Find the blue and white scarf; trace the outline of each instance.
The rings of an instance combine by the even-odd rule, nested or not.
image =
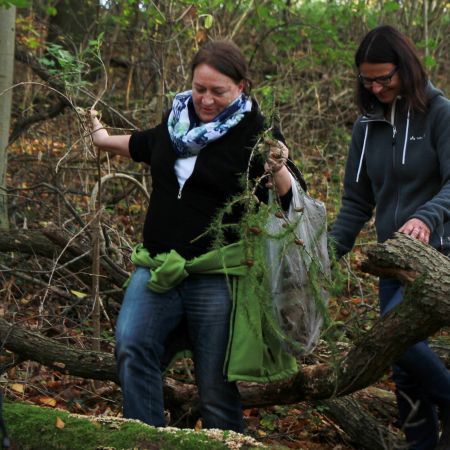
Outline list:
[[[199,151],[211,142],[216,140],[225,134],[243,119],[245,113],[251,111],[252,105],[252,101],[247,95],[243,94],[239,96],[210,122],[202,124],[198,124],[198,119],[192,109],[188,106],[192,105],[192,91],[190,90],[177,94],[174,99],[171,112],[168,119],[168,129],[170,137],[172,141],[174,150],[179,158],[185,158],[191,156],[197,155]]]

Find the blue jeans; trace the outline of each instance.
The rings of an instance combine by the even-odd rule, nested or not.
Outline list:
[[[124,417],[138,419],[153,426],[164,426],[163,384],[161,363],[165,350],[167,336],[175,330],[182,320],[186,321],[195,368],[195,376],[200,398],[200,410],[205,428],[216,428],[243,431],[242,411],[239,393],[236,384],[226,381],[223,372],[224,361],[228,342],[230,315],[232,304],[227,280],[224,275],[191,275],[174,288],[163,294],[154,293],[146,286],[150,276],[149,269],[137,267],[129,283],[120,312],[116,328],[116,357],[119,377],[123,395],[123,407]]]
[[[439,424],[437,411],[438,407],[442,415],[447,416],[450,412],[450,373],[440,359],[429,347],[427,341],[421,341],[409,348],[393,365],[393,379],[396,385],[396,391],[400,420],[404,428],[407,441],[410,445],[409,450],[433,450],[438,442]],[[381,316],[385,314],[403,300],[404,289],[401,283],[395,279],[381,278],[379,288]]]

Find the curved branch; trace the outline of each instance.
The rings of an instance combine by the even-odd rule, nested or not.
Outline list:
[[[19,252],[28,255],[43,257],[52,260],[59,256],[59,263],[65,266],[69,266],[73,270],[79,270],[81,278],[87,278],[88,283],[90,278],[88,267],[93,263],[90,254],[91,249],[86,245],[85,247],[70,241],[70,236],[57,229],[51,228],[47,228],[42,230],[11,230],[0,233],[0,252]],[[100,262],[102,269],[108,276],[108,280],[101,281],[104,284],[122,286],[129,275],[124,270],[117,268],[104,254]],[[63,247],[67,250],[60,254]]]
[[[32,115],[19,120],[15,122],[14,126],[9,138],[8,145],[10,145],[13,143],[34,124],[40,122],[53,118],[57,116],[64,111],[64,109],[70,104],[64,100],[59,100],[56,104],[52,105],[46,110]]]
[[[107,181],[120,178],[128,181],[136,185],[139,189],[144,195],[147,201],[149,201],[150,197],[148,192],[144,185],[135,178],[127,174],[121,173],[109,173],[101,178],[95,185],[91,193],[89,205],[91,210],[95,210],[95,203],[101,186]]]
[[[15,59],[31,68],[32,71],[53,90],[61,93],[65,92],[65,86],[56,78],[29,52],[19,45],[15,46]],[[84,88],[79,89],[89,100],[85,100],[77,98],[74,103],[83,108],[89,108],[92,106],[89,102],[91,99],[99,103],[106,109],[103,115],[106,122],[113,122],[113,118],[117,118],[118,126],[127,127],[134,129],[138,128],[131,121],[118,111]],[[58,104],[48,109],[46,113],[39,113],[34,115],[29,118],[22,119],[14,128],[10,140],[10,144],[15,140],[33,124],[49,118],[55,117],[68,106],[73,106],[69,100],[63,97],[59,101],[62,106],[58,112]]]

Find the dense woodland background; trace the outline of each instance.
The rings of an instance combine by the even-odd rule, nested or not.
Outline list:
[[[11,118],[7,137],[9,107],[0,109],[0,151],[6,148],[7,159],[2,159],[0,219],[4,229],[0,238],[1,321],[41,334],[58,343],[113,354],[114,325],[121,299],[121,285],[131,267],[128,259],[132,246],[139,241],[151,181],[145,167],[100,153],[91,144],[86,112],[91,106],[99,110],[111,133],[121,133],[157,125],[175,93],[190,87],[190,58],[205,41],[221,38],[234,39],[249,60],[253,85],[252,92],[267,117],[278,116],[293,158],[304,174],[311,194],[325,202],[331,224],[339,207],[344,165],[352,125],[358,114],[353,99],[356,76],[352,57],[360,39],[372,26],[390,23],[408,34],[417,45],[434,85],[450,93],[450,3],[443,0],[380,1],[330,0],[208,0],[82,1],[74,0],[0,1],[0,29],[11,30],[6,21],[13,16],[15,35],[0,38],[0,79],[8,69],[7,56],[14,54],[13,87],[1,85],[0,101],[12,95]],[[45,359],[36,343],[35,362],[28,352],[12,351],[6,343],[14,328],[4,328],[0,358],[2,387],[8,399],[23,400],[85,414],[119,415],[121,398],[116,384],[110,381],[92,381],[64,373],[65,365],[41,364]],[[368,330],[378,314],[375,278],[361,271],[362,245],[375,242],[371,223],[362,233],[354,252],[336,267],[330,307],[330,324],[318,349],[304,364],[325,362],[345,353],[351,342]],[[250,433],[265,444],[307,449],[336,449],[367,448],[357,440],[365,431],[347,431],[330,404],[308,402],[289,406],[249,407],[244,410]],[[364,391],[357,400],[364,406],[378,404],[378,422],[394,437],[398,436],[388,371],[371,392]],[[192,382],[192,369],[187,362],[171,374],[177,380]],[[381,434],[371,448],[395,448]],[[192,425],[183,414],[173,414],[173,425]],[[445,343],[445,328],[435,338]]]

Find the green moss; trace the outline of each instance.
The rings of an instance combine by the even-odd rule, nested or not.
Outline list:
[[[4,406],[4,416],[13,447],[23,450],[42,450],[65,449],[69,450],[112,449],[135,449],[200,450],[204,449],[219,450],[230,448],[224,443],[211,438],[201,431],[170,429],[166,431],[132,421],[99,420],[93,421],[58,410],[49,409],[21,403],[11,403],[7,402]],[[65,424],[61,429],[56,426],[58,418]]]

